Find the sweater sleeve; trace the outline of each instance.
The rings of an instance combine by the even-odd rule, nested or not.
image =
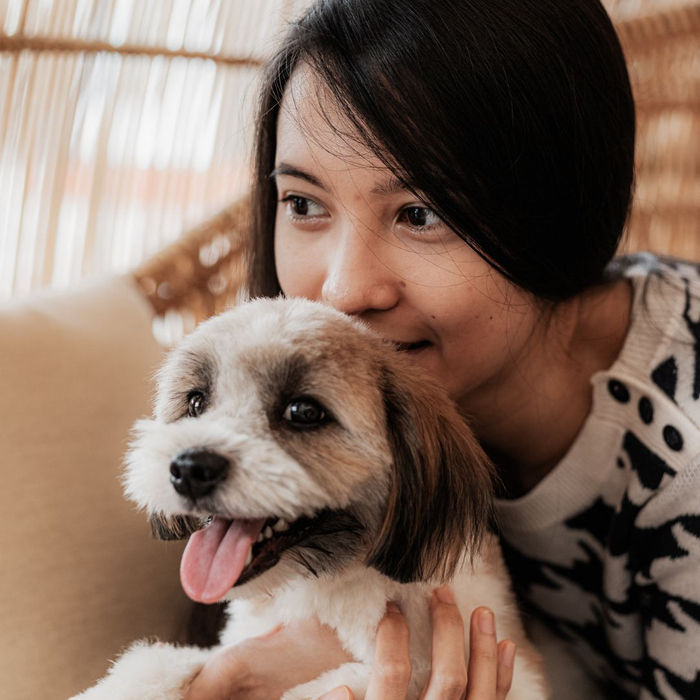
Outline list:
[[[687,467],[679,471],[668,485],[651,498],[640,512],[635,524],[630,565],[635,574],[634,579],[641,615],[645,655],[642,665],[642,680],[639,696],[642,700],[653,698],[700,698],[700,458],[696,457]]]

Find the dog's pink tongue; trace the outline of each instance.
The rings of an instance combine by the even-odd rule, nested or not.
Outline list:
[[[256,520],[229,520],[214,518],[210,525],[194,533],[190,538],[183,555],[180,570],[181,582],[184,590],[191,599],[204,603],[213,603],[221,600],[238,579],[244,568],[246,557],[250,548],[257,538],[265,522],[265,518]]]

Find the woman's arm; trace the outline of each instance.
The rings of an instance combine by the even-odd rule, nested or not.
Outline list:
[[[191,686],[185,700],[268,700],[281,697],[286,690],[316,678],[323,672],[354,660],[342,647],[335,633],[328,627],[315,620],[306,620],[278,628],[266,635],[220,651],[206,664]],[[482,612],[493,622],[493,614],[483,608],[475,610],[471,619],[470,652],[469,669],[465,663],[463,622],[450,590],[445,586],[431,600],[433,632],[433,652],[431,676],[422,696],[423,700],[462,698],[467,689],[466,700],[503,700],[510,687],[515,646],[510,640],[497,643],[495,632],[480,624]],[[407,622],[398,609],[390,604],[378,630],[376,654],[366,700],[404,700],[410,677],[410,669]],[[353,698],[348,689],[335,689],[339,695],[327,697]]]

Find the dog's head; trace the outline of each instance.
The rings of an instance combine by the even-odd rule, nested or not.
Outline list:
[[[361,561],[399,582],[449,579],[465,553],[475,552],[491,513],[491,471],[489,462],[454,405],[411,361],[361,323],[326,306],[305,300],[259,299],[204,322],[170,354],[158,374],[154,419],[138,421],[126,463],[126,495],[148,510],[155,533],[164,539],[191,536],[181,569],[184,588],[193,598],[206,602],[275,587],[295,576],[321,576],[335,573],[352,562]]]

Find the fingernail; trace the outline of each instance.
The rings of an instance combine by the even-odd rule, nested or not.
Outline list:
[[[479,612],[478,617],[478,625],[481,632],[485,634],[495,634],[495,625],[494,616],[492,612],[488,609],[484,609]]]
[[[319,697],[318,700],[350,700],[351,696],[349,690],[346,686],[342,686],[331,691]]]
[[[501,661],[502,665],[509,667],[513,665],[516,647],[513,642],[508,641],[503,644],[501,654]]]
[[[438,601],[446,603],[455,605],[456,601],[453,592],[449,586],[443,586],[435,589],[433,592]]]
[[[393,602],[389,601],[386,606],[387,612],[396,613],[400,614],[401,612],[400,608]]]

